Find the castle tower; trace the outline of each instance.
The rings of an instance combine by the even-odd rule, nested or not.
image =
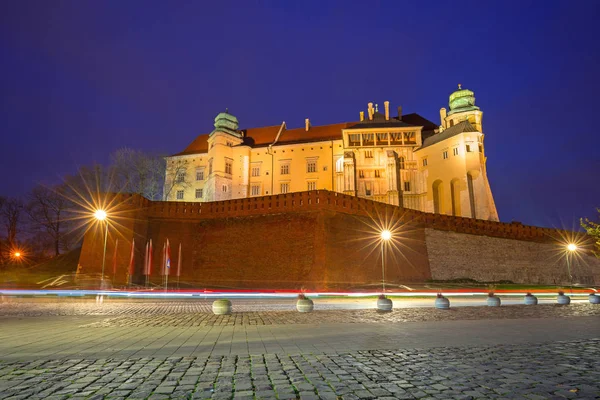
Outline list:
[[[467,89],[462,89],[461,84],[458,84],[458,89],[449,96],[449,107],[450,111],[446,114],[444,110],[441,116],[442,120],[441,124],[444,128],[448,128],[466,120],[479,132],[483,132],[482,127],[482,112],[479,107],[475,106],[475,99],[474,92]]]
[[[214,125],[215,129],[209,134],[208,141],[208,171],[205,185],[204,186],[204,201],[213,201],[228,200],[237,197],[233,194],[234,188],[234,176],[237,177],[235,167],[239,168],[239,162],[236,164],[234,147],[243,144],[243,135],[238,131],[239,123],[236,117],[226,111],[218,114],[215,119]]]

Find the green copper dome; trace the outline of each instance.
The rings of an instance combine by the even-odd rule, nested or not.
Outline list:
[[[216,132],[222,132],[230,134],[237,137],[241,137],[241,135],[238,131],[239,125],[238,119],[227,111],[218,114],[215,119],[214,125],[215,129],[210,133],[212,134]]]
[[[447,114],[449,115],[460,112],[475,110],[479,110],[479,108],[475,106],[475,101],[474,92],[467,89],[462,89],[460,83],[458,86],[458,90],[452,93],[449,98],[449,104],[450,112]]]

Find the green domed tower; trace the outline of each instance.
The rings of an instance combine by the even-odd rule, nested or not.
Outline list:
[[[229,134],[238,138],[242,138],[242,134],[238,131],[239,125],[238,119],[230,113],[229,114],[227,108],[226,111],[220,113],[215,117],[214,124],[215,129],[211,132],[210,136],[217,132],[221,132]]]
[[[475,99],[474,92],[470,90],[462,88],[460,83],[457,90],[450,94],[449,99],[449,112],[446,114],[446,109],[441,109],[440,113],[442,120],[442,128],[446,129],[464,121],[468,121],[477,131],[482,132],[482,111],[475,104]]]

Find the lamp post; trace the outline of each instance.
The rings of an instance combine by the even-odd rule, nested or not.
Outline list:
[[[104,210],[100,209],[95,211],[94,216],[101,224],[104,221],[106,221],[105,232],[103,252],[102,266],[101,285],[101,290],[104,289],[104,273],[105,267],[106,251],[107,243],[108,225],[107,214]]]
[[[570,258],[572,254],[576,251],[577,251],[577,245],[573,243],[569,243],[567,246],[567,253],[566,255],[568,272],[570,280],[570,289],[572,294],[572,292],[573,280],[571,272],[570,263]]]
[[[392,235],[390,231],[386,229],[381,232],[381,244],[382,266],[382,294],[385,294],[385,250],[384,252],[385,247],[384,247],[386,243],[390,240]]]

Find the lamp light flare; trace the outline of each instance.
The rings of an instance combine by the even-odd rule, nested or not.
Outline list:
[[[391,232],[390,231],[386,229],[381,232],[381,238],[386,241],[390,240],[392,236]]]
[[[107,218],[107,214],[104,210],[100,209],[95,211],[94,216],[97,220],[102,221],[106,219]]]
[[[569,245],[568,243],[567,249],[572,252],[576,251],[577,250],[577,246],[575,244],[571,243]]]
[[[21,257],[21,253],[20,252],[16,252],[15,251],[14,256],[18,258],[19,257]]]

